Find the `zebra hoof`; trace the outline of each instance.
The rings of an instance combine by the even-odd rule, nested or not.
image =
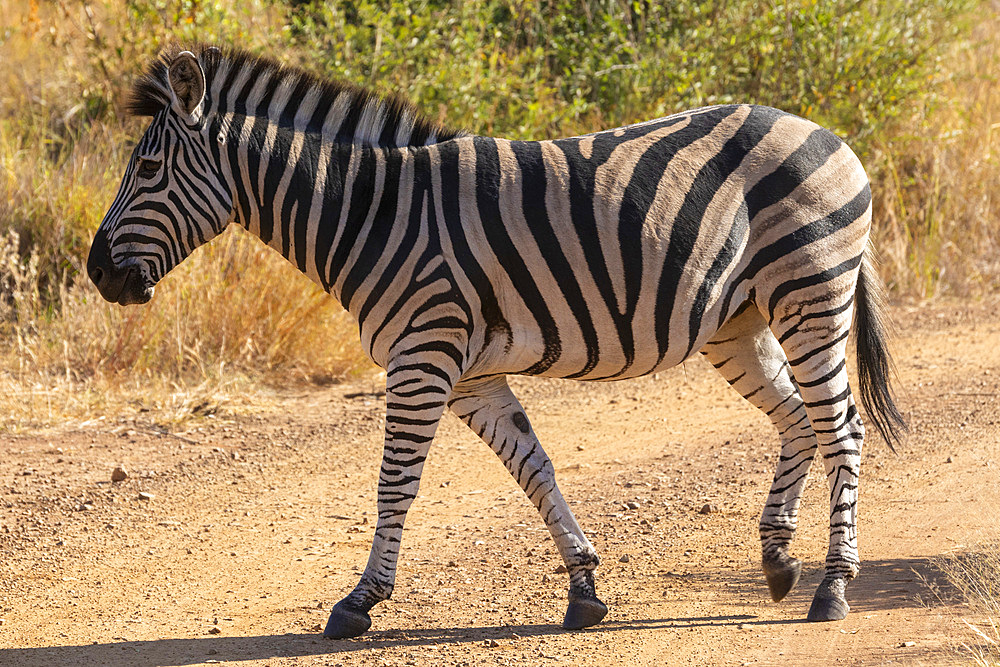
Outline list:
[[[843,620],[849,612],[849,605],[843,599],[814,597],[807,617],[807,621],[814,622]]]
[[[362,609],[350,607],[342,600],[335,605],[331,613],[323,633],[324,638],[335,639],[351,638],[359,636],[369,629],[371,625],[371,619],[368,613]]]
[[[571,597],[567,609],[562,628],[569,630],[576,630],[592,626],[600,622],[608,612],[608,607],[596,598]]]
[[[769,559],[764,560],[762,566],[770,593],[773,601],[777,602],[782,600],[797,583],[800,577],[802,564],[800,560],[784,556],[783,558]]]
[[[845,595],[847,581],[843,578],[823,580],[816,592],[807,617],[808,621],[832,621],[841,620],[845,618],[849,610]]]

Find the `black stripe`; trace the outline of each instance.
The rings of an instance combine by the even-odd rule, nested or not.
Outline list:
[[[397,220],[397,209],[401,185],[402,152],[393,150],[375,149],[386,165],[385,179],[377,211],[363,241],[363,245],[345,278],[340,296],[342,305],[352,312],[351,304],[355,293],[361,285],[373,272],[382,256],[389,250],[389,240]],[[419,230],[419,219],[415,228],[412,224],[412,219],[408,219],[405,237],[412,245]],[[353,245],[362,239],[354,234],[343,238],[340,247]],[[371,154],[372,149],[366,148],[366,155]],[[352,200],[352,209],[356,206]],[[368,211],[367,205],[363,210]]]
[[[341,206],[348,206],[344,228],[338,246],[334,248],[327,279],[330,286],[336,283],[346,263],[354,244],[359,238],[367,216],[373,203],[376,173],[376,159],[372,148],[357,146],[339,150],[335,154],[342,193],[347,181],[351,155],[354,151],[360,153],[349,202],[343,196]],[[392,164],[386,164],[386,174],[385,183],[395,189],[398,183],[398,167],[399,159],[398,154]],[[342,305],[348,309],[348,300],[342,298]]]
[[[540,144],[536,142],[512,142],[510,146],[517,160],[522,184],[522,207],[527,225],[544,260],[560,288],[561,292],[577,323],[587,349],[587,362],[581,370],[565,376],[571,378],[587,374],[595,367],[599,359],[600,347],[597,332],[592,319],[588,305],[572,268],[561,247],[560,242],[549,220],[546,204],[547,175]]]
[[[501,266],[507,274],[515,290],[523,301],[537,323],[543,339],[544,348],[541,359],[521,372],[525,374],[540,374],[552,366],[558,359],[561,353],[561,343],[558,330],[546,302],[516,246],[513,242],[502,220],[499,203],[501,176],[498,151],[494,139],[475,137],[473,141],[476,153],[476,194],[478,210],[485,236]]]
[[[778,119],[787,114],[767,107],[753,107],[740,129],[701,169],[686,197],[678,215],[678,220],[696,217],[702,220],[708,207],[718,191],[722,189],[726,181],[739,167],[745,158],[771,130]],[[701,317],[705,310],[711,293],[726,267],[730,265],[740,248],[740,240],[747,234],[749,225],[748,204],[742,203],[729,229],[725,242],[713,262],[699,288],[691,309],[689,321],[689,342],[685,357],[691,354],[701,327]]]
[[[480,304],[480,312],[486,327],[484,347],[488,346],[496,335],[505,338],[504,351],[509,351],[511,343],[511,328],[500,309],[498,300],[492,283],[469,246],[460,210],[459,187],[459,149],[455,143],[446,143],[437,145],[440,161],[440,179],[443,186],[440,192],[444,227],[451,244],[453,253],[460,269],[472,285]]]
[[[801,145],[787,157],[777,169],[757,182],[746,195],[749,219],[753,220],[760,211],[780,201],[789,195],[810,176],[825,164],[833,154],[842,147],[843,142],[828,130],[818,129],[811,133]]]

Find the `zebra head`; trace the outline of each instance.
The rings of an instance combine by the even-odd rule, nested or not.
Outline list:
[[[130,103],[135,114],[152,116],[152,121],[132,153],[116,198],[100,224],[92,245],[87,264],[88,275],[105,299],[123,305],[148,302],[158,281],[197,247],[219,234],[233,215],[233,197],[210,146],[210,124],[205,104],[206,78],[202,63],[190,50],[158,59],[137,86]],[[203,60],[213,55],[209,49],[200,55]]]

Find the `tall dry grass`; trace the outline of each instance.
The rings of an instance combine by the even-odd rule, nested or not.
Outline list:
[[[205,402],[238,402],[239,394],[256,392],[259,385],[334,382],[372,368],[359,349],[355,321],[331,298],[292,269],[283,258],[236,227],[197,251],[159,285],[151,302],[142,308],[124,308],[106,303],[82,276],[54,286],[43,287],[37,252],[23,258],[17,251],[19,240],[15,231],[0,239],[0,286],[8,298],[0,302],[0,337],[8,344],[0,361],[0,429],[41,428],[66,419],[85,419],[103,410],[157,411],[176,415],[186,404],[193,408]],[[53,311],[46,290],[58,289],[59,311]]]
[[[1000,285],[1000,2],[985,3],[970,36],[953,44],[943,55],[942,71],[927,82],[929,94],[914,101],[911,110],[900,118],[889,135],[879,137],[867,162],[875,185],[875,237],[883,262],[882,273],[895,295],[925,298],[940,296],[974,297],[995,293]]]
[[[208,22],[205,15],[224,10],[194,3],[176,11],[159,4],[116,1],[43,3],[0,0],[0,25],[9,27],[0,38],[0,245],[0,431],[45,428],[68,419],[84,420],[103,413],[150,412],[149,418],[169,423],[207,411],[205,405],[236,404],[268,385],[337,381],[372,368],[356,343],[357,329],[346,312],[275,253],[237,228],[196,252],[159,285],[152,301],[143,308],[123,308],[103,302],[82,271],[91,236],[115,194],[120,174],[143,121],[125,118],[105,105],[122,101],[141,63],[174,39],[242,42],[253,49],[284,29],[281,12],[270,2],[254,0]],[[211,30],[198,30],[192,12]]]

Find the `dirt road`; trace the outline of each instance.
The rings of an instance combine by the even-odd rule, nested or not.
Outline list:
[[[263,405],[227,409],[192,422],[185,431],[163,434],[138,400],[135,413],[32,436],[0,436],[0,665],[418,665],[716,665],[937,664],[946,660],[950,643],[965,636],[957,604],[921,604],[928,591],[920,578],[937,576],[927,559],[997,534],[1000,396],[1000,318],[995,304],[894,308],[900,398],[912,431],[897,455],[873,436],[864,457],[861,481],[862,574],[847,591],[852,611],[843,622],[812,624],[803,622],[823,563],[827,533],[827,496],[819,465],[814,465],[793,553],[806,562],[800,586],[781,604],[771,603],[760,569],[756,525],[777,455],[777,439],[765,417],[744,402],[700,359],[658,377],[608,384],[522,379],[512,382],[558,471],[561,488],[602,556],[597,591],[612,609],[601,626],[574,634],[560,630],[567,585],[557,555],[539,517],[490,451],[453,416],[443,422],[406,527],[395,597],[375,610],[373,631],[354,641],[328,641],[318,635],[332,605],[355,584],[366,559],[374,524],[377,470],[381,449],[382,399],[372,381],[282,396]],[[121,463],[129,479],[111,484],[111,471]]]

